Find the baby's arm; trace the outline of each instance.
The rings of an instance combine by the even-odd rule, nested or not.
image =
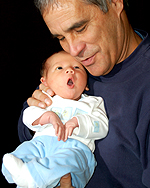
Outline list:
[[[58,116],[57,115],[57,114],[51,111],[48,111],[46,112],[40,117],[32,123],[33,126],[36,125],[40,124],[41,126],[45,124],[50,124],[48,123],[52,124],[55,130],[55,134],[58,138],[58,141],[63,140],[64,140],[65,134],[65,127]]]
[[[101,139],[105,137],[107,135],[108,131],[108,120],[104,106],[104,102],[102,98],[100,97],[89,97],[85,99],[84,98],[84,102],[89,104],[87,105],[90,106],[90,113],[86,114],[81,114],[75,115],[76,120],[78,124],[77,129],[73,130],[73,133],[78,136],[84,138],[98,140],[96,139]],[[70,134],[69,135],[70,137]]]
[[[27,108],[26,108],[23,113],[23,121],[26,126],[33,131],[38,131],[40,132],[44,128],[43,126],[48,124],[52,124],[55,130],[56,136],[58,136],[58,140],[64,140],[65,128],[65,127],[62,123],[58,116],[53,112],[51,111],[47,111],[46,109],[42,109],[38,107],[32,106]]]

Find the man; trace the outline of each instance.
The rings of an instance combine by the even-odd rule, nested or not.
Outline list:
[[[88,94],[92,94],[98,96],[102,96],[105,102],[105,105],[109,119],[109,131],[108,135],[105,139],[96,142],[96,146],[95,155],[98,165],[92,178],[86,187],[105,188],[113,187],[118,188],[139,188],[150,187],[150,148],[149,137],[150,131],[149,127],[150,119],[150,109],[149,111],[150,101],[150,40],[147,33],[140,31],[134,31],[129,23],[126,13],[124,9],[124,4],[123,0],[65,0],[50,1],[37,0],[37,4],[40,10],[44,20],[52,34],[59,39],[60,43],[64,50],[68,52],[84,65],[89,72],[89,90]],[[40,84],[40,89],[35,91],[30,99],[28,99],[28,104],[44,108],[52,102],[41,91],[42,89],[48,92],[52,95],[55,94],[49,89]],[[19,134],[21,142],[32,137],[26,129],[21,122],[19,124]],[[69,178],[66,178],[68,187],[70,182]],[[61,184],[62,188],[66,186]],[[26,108],[27,104],[23,107]]]

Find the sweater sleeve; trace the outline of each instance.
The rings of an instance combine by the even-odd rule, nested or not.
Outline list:
[[[44,130],[42,129],[46,127],[43,125],[42,127],[39,123],[39,125],[32,126],[32,123],[40,117],[46,112],[48,111],[46,109],[42,109],[38,107],[34,106],[29,106],[31,107],[26,108],[23,113],[23,122],[27,127],[33,131],[39,131]]]
[[[78,119],[79,127],[80,128],[75,129],[75,130],[74,134],[80,137],[97,140],[106,137],[106,136],[108,132],[108,119],[105,110],[104,106],[104,102],[102,98],[100,97],[90,97],[89,100],[88,104],[90,105],[91,112],[87,114],[74,116]]]
[[[142,179],[143,183],[146,187],[150,188],[150,109],[149,112],[145,114],[145,115],[140,118],[136,131],[137,137],[138,137],[139,145],[139,156],[142,166],[143,170]]]
[[[18,122],[18,133],[19,139],[21,143],[25,141],[31,140],[33,136],[32,132],[28,128],[23,122],[23,114],[24,110],[28,107],[27,101],[25,101],[23,105],[23,108],[20,115]]]

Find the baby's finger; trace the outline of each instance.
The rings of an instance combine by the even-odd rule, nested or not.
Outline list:
[[[59,140],[63,140],[64,142],[65,134],[65,129],[64,125],[63,125],[59,127],[58,138]]]
[[[68,138],[68,129],[66,129],[65,132],[65,138],[64,140],[65,142]]]
[[[71,127],[67,127],[65,131],[65,142],[68,138],[68,136],[71,136],[73,131],[73,128]]]
[[[58,127],[58,131],[57,135],[58,137],[58,141],[62,140],[61,139],[61,135],[62,127],[60,127],[62,126]]]
[[[58,136],[58,132],[59,126],[57,124],[55,127],[55,135]]]

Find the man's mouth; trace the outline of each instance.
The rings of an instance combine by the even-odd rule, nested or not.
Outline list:
[[[84,60],[81,61],[84,66],[89,66],[94,63],[95,55],[97,54],[92,55],[94,56],[89,57]]]

